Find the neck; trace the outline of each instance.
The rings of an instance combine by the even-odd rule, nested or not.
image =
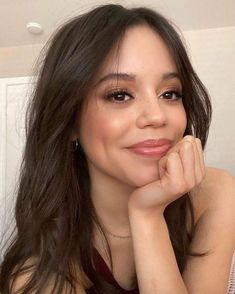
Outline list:
[[[104,228],[108,231],[115,235],[122,236],[127,236],[131,235],[129,219],[128,208],[128,202],[130,195],[134,188],[124,184],[117,180],[96,170],[91,173],[91,195],[92,201],[99,219]]]

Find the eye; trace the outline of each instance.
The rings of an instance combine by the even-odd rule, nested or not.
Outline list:
[[[167,91],[162,94],[163,98],[167,100],[178,100],[182,98],[182,93],[180,91],[176,90],[170,90],[172,91]]]
[[[121,90],[116,90],[112,91],[105,96],[105,99],[112,102],[117,103],[125,103],[129,101],[131,99],[133,99],[133,96],[127,91],[123,89],[119,89]]]

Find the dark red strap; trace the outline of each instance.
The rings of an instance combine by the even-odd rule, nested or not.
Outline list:
[[[136,289],[130,290],[126,290],[121,287],[114,278],[113,274],[112,273],[107,265],[98,251],[94,246],[94,263],[95,261],[96,270],[102,275],[104,279],[112,285],[116,287],[117,289],[121,290],[121,293],[138,294],[139,294],[138,288]]]

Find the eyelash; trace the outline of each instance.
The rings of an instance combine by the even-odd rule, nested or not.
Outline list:
[[[109,93],[104,98],[110,102],[118,103],[119,104],[123,103],[127,103],[131,100],[130,99],[117,102],[117,99],[116,101],[113,99],[111,99],[115,97],[113,96],[122,95],[123,95],[131,97],[133,100],[133,96],[128,90],[122,89],[118,89],[120,90],[115,90]],[[165,99],[171,101],[176,101],[182,98],[182,94],[179,90],[173,89],[175,90],[169,90],[164,92],[161,96],[167,94],[175,94],[176,98],[174,99]]]

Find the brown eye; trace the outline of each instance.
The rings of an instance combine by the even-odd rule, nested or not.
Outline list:
[[[114,91],[109,93],[109,94],[105,95],[107,96],[104,98],[112,102],[119,103],[124,103],[129,101],[129,100],[133,98],[131,94],[124,90],[117,90],[119,91]]]
[[[176,90],[172,91],[168,91],[163,93],[162,95],[164,99],[169,100],[178,100],[182,98],[182,93],[178,92],[180,91],[175,91]]]

